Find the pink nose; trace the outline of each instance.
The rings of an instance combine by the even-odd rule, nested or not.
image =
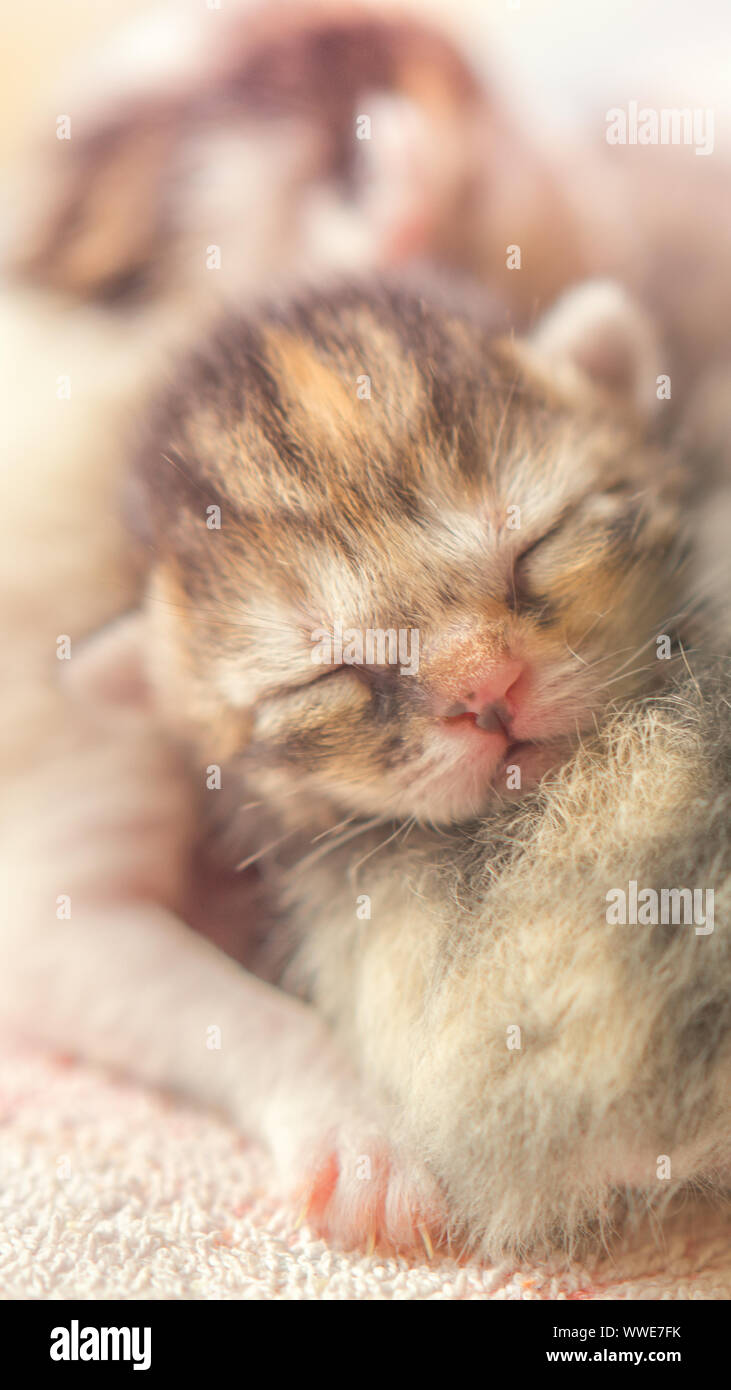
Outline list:
[[[465,682],[466,689],[463,701],[466,711],[479,713],[485,705],[499,702],[511,706],[511,692],[526,668],[523,663],[510,659],[505,659],[489,672],[475,682]]]
[[[475,714],[477,725],[487,730],[503,726],[516,716],[518,710],[519,684],[526,671],[525,663],[505,657],[474,679],[467,679],[463,682],[464,694],[451,703],[445,711],[445,717],[452,718],[467,714]]]

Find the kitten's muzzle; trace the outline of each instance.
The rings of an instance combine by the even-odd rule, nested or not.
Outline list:
[[[518,713],[527,673],[524,663],[507,658],[498,663],[476,680],[468,681],[463,697],[443,704],[438,713],[442,719],[470,722],[483,731],[503,735],[508,742],[513,741],[512,724]]]

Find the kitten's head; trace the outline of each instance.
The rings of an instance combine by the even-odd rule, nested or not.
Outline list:
[[[139,502],[153,556],[148,605],[153,677],[165,707],[193,738],[203,763],[239,767],[251,786],[301,818],[323,802],[343,813],[453,821],[480,813],[495,793],[525,789],[561,760],[613,701],[650,688],[665,673],[679,600],[677,476],[645,435],[638,403],[648,373],[654,395],[654,365],[645,323],[617,289],[596,285],[574,292],[525,343],[500,336],[478,315],[403,291],[349,288],[246,321],[228,321],[183,372],[155,416],[152,439],[138,468]]]

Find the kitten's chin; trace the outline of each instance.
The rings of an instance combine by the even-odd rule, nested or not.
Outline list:
[[[423,798],[425,806],[416,807],[421,800],[415,787],[412,792],[413,801],[412,814],[436,824],[445,824],[468,820],[487,814],[502,800],[514,800],[535,788],[546,774],[556,769],[571,756],[574,746],[568,738],[547,743],[517,741],[507,746],[495,767],[480,767],[479,762],[471,760],[452,768],[441,780],[441,786],[432,782]]]
[[[269,767],[247,777],[245,799],[249,800],[253,792],[262,799],[252,804],[274,808],[283,827],[292,832],[305,830],[314,837],[331,832],[334,821],[353,830],[362,819],[415,821],[444,827],[488,815],[500,801],[514,800],[533,789],[546,774],[570,758],[574,746],[569,738],[543,742],[520,741],[496,743],[489,737],[478,738],[467,745],[444,744],[441,739],[424,760],[405,761],[397,780],[375,780],[366,788],[341,780],[335,784],[313,782],[295,787],[289,779]]]

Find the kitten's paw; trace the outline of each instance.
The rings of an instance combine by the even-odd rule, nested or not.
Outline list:
[[[404,1252],[416,1250],[431,1256],[446,1227],[446,1206],[438,1186],[425,1168],[389,1142],[382,1130],[355,1120],[341,1125],[307,1161],[308,1176],[300,1188],[301,1218],[316,1232],[340,1247]]]

